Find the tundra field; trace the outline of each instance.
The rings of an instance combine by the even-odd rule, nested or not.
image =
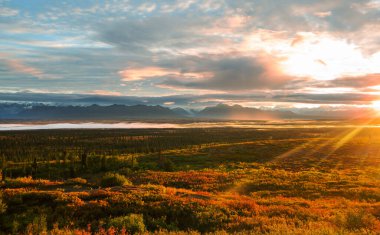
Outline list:
[[[1,184],[0,207],[0,234],[193,234],[380,234],[380,127],[343,127],[336,124],[336,127],[302,128],[269,128],[265,129],[239,128],[142,129],[128,130],[117,129],[0,131]]]

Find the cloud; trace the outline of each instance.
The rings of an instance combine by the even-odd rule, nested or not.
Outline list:
[[[198,79],[203,78],[207,78],[211,76],[212,76],[212,74],[206,73],[191,73],[181,72],[177,70],[158,67],[143,67],[139,68],[128,68],[124,70],[118,72],[121,76],[122,77],[122,81],[136,81],[158,77],[177,77],[194,78]]]
[[[304,36],[303,36],[299,34],[297,35],[296,36],[291,43],[292,48],[293,47],[298,45],[299,44],[303,43],[305,39]]]
[[[314,15],[318,17],[323,18],[330,16],[331,16],[331,11],[326,11],[322,12],[315,12]]]
[[[319,94],[297,93],[292,94],[284,95],[278,95],[273,97],[274,100],[281,100],[284,102],[297,102],[301,103],[322,104],[340,104],[351,105],[355,104],[360,105],[370,104],[374,101],[378,100],[379,96],[377,95],[361,93],[352,93],[330,94]]]
[[[293,35],[302,32],[327,33],[356,43],[364,50],[369,48],[374,51],[373,47],[379,49],[378,36],[378,31],[380,13],[377,1],[365,0],[350,0],[340,1],[323,0],[319,1],[309,0],[284,0],[280,1],[272,0],[255,0],[251,1],[237,0],[225,1],[228,11],[237,12],[241,15],[250,16],[251,20],[246,25],[246,31],[259,28],[268,30],[284,32]]]
[[[94,93],[113,95],[134,94],[136,99],[145,100],[145,96],[155,97],[155,102],[160,102],[158,96],[168,96],[161,101],[187,104],[188,102],[201,103],[230,101],[237,102],[271,102],[346,103],[362,103],[369,99],[364,92],[374,86],[379,86],[380,40],[379,8],[377,1],[363,0],[332,1],[328,0],[251,0],[198,0],[132,1],[117,1],[73,3],[50,1],[43,8],[29,4],[24,4],[16,9],[10,1],[6,1],[0,15],[16,14],[18,17],[1,17],[0,22],[0,46],[7,55],[1,60],[0,79],[3,89],[17,90],[38,89],[57,92]],[[26,77],[35,77],[40,79],[19,79]],[[184,97],[188,92],[195,96]]]
[[[123,95],[119,92],[114,91],[100,90],[95,90],[89,93],[92,93],[90,94],[105,96],[120,96]]]
[[[122,81],[134,81],[143,80],[147,78],[157,77],[164,76],[170,76],[170,74],[176,73],[175,71],[171,71],[167,69],[158,67],[144,67],[142,68],[129,68],[118,72],[122,78]]]
[[[202,79],[176,78],[167,79],[159,85],[163,85],[171,87],[205,89],[209,90],[236,91],[260,89],[275,89],[283,87],[292,78],[281,73],[275,58],[265,55],[261,55],[256,57],[232,56],[224,58],[223,56],[204,55],[202,58],[192,58],[188,67],[181,67],[186,71],[190,71],[193,73],[207,73],[211,76]],[[187,65],[185,61],[183,65]]]
[[[375,21],[380,14],[374,6],[374,8],[368,7],[373,5],[370,0],[357,0],[337,1],[323,0],[319,1],[307,0],[286,0],[282,1],[268,0],[259,0],[249,1],[238,0],[234,1],[226,1],[233,9],[239,8],[246,14],[254,16],[257,21],[254,23],[269,29],[277,30],[298,31],[333,30],[339,31],[356,30],[365,25]],[[367,9],[364,13],[363,9]]]
[[[152,3],[145,3],[141,4],[138,8],[138,10],[144,12],[149,12],[147,13],[154,11],[156,8],[156,4]]]
[[[193,33],[198,31],[201,24],[208,24],[206,20],[202,18],[190,19],[185,16],[181,17],[177,16],[154,16],[145,19],[129,20],[125,20],[113,22],[105,22],[98,30],[98,38],[104,42],[118,47],[124,49],[135,51],[148,50],[155,48],[169,48],[173,50],[184,47],[193,47],[194,45],[199,46],[198,44],[207,43],[202,40],[206,40],[208,44],[211,41]]]
[[[169,1],[161,5],[160,10],[165,13],[167,13],[177,11],[182,11],[187,9],[191,6],[197,1],[195,0],[179,0],[175,1]]]
[[[100,24],[101,26],[94,29],[97,32],[96,37],[99,41],[116,47],[120,50],[130,53],[134,53],[148,57],[153,56],[156,58],[171,56],[196,55],[200,53],[221,53],[238,50],[246,35],[245,26],[250,17],[238,14],[234,15],[220,16],[216,16],[199,13],[195,15],[191,14],[175,15],[170,14],[156,15],[144,18],[108,21]]]
[[[322,87],[344,87],[361,88],[365,88],[369,87],[378,86],[380,85],[380,73],[376,74],[369,74],[364,76],[350,77],[346,77],[340,78],[327,82],[321,84]]]
[[[16,9],[9,8],[5,7],[1,7],[0,10],[0,17],[6,17],[15,16],[19,14],[19,11]]]
[[[35,77],[41,79],[45,78],[45,75],[40,69],[24,64],[21,60],[17,59],[2,59],[2,60],[8,67],[8,68],[14,72],[24,74]],[[4,54],[0,54],[0,55],[7,56]]]
[[[336,79],[340,77],[357,76],[363,76],[367,74],[380,72],[379,64],[380,60],[380,53],[370,54],[370,55],[363,53],[362,48],[355,44],[344,39],[323,33],[318,34],[312,33],[299,33],[293,40],[290,47],[285,46],[280,50],[287,59],[283,61],[283,67],[285,72],[290,75],[305,77],[311,77],[320,80],[329,80]]]

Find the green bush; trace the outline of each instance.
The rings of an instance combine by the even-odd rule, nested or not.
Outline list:
[[[169,159],[166,159],[161,163],[160,164],[161,169],[165,171],[170,172],[174,171],[176,166],[175,166],[174,162]]]
[[[104,187],[109,187],[118,186],[129,185],[133,184],[124,176],[116,173],[107,173],[102,177],[101,182],[101,186]]]
[[[146,231],[146,228],[144,223],[143,216],[140,214],[130,214],[130,215],[119,217],[112,218],[109,222],[109,226],[112,227],[116,228],[120,230],[124,228],[128,233],[133,234],[138,233],[142,233]]]

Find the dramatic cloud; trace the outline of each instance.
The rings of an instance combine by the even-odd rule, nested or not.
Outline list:
[[[161,85],[165,85],[169,87],[180,87],[202,89],[227,91],[236,90],[270,89],[275,89],[283,87],[286,83],[291,80],[291,77],[285,75],[280,72],[277,63],[273,58],[261,56],[262,57],[233,57],[225,58],[208,56],[208,58],[204,58],[193,60],[188,69],[185,66],[185,71],[190,71],[194,73],[208,73],[211,77],[205,77],[202,79],[192,79],[187,78],[183,79],[179,78],[169,79],[165,80]]]
[[[380,2],[376,0],[285,0],[281,1],[273,0],[175,0],[153,1],[117,0],[102,1],[83,0],[79,1],[47,1],[43,4],[21,3],[17,1],[0,1],[0,44],[2,49],[0,61],[0,74],[1,92],[43,91],[60,94],[87,94],[131,98],[110,99],[115,102],[163,104],[195,107],[222,102],[246,104],[251,106],[296,105],[367,105],[380,98]],[[30,93],[19,93],[29,97]]]

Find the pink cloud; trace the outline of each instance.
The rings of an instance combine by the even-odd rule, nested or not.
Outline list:
[[[200,73],[183,73],[176,70],[159,67],[151,66],[151,67],[129,68],[118,72],[122,78],[122,81],[136,81],[158,77],[166,76],[167,77],[184,77],[198,79],[207,78],[212,76],[212,74],[206,72]]]
[[[292,47],[296,46],[298,44],[302,43],[304,41],[304,37],[303,36],[298,34],[293,40],[291,44]]]
[[[163,76],[167,76],[171,74],[176,74],[177,72],[176,71],[158,67],[143,67],[141,68],[129,68],[118,72],[122,78],[123,81],[134,81],[143,80],[149,78]]]
[[[16,59],[9,59],[11,60],[7,60],[6,62],[9,68],[16,72],[26,74],[31,75],[38,78],[42,78],[44,77],[44,73],[40,70],[34,67],[26,65],[21,61]]]
[[[113,91],[101,90],[95,90],[89,93],[97,95],[112,96],[121,96],[122,94],[123,93]]]
[[[315,12],[314,15],[321,18],[324,18],[331,15],[331,11],[327,11],[321,12],[323,11],[319,12]]]

